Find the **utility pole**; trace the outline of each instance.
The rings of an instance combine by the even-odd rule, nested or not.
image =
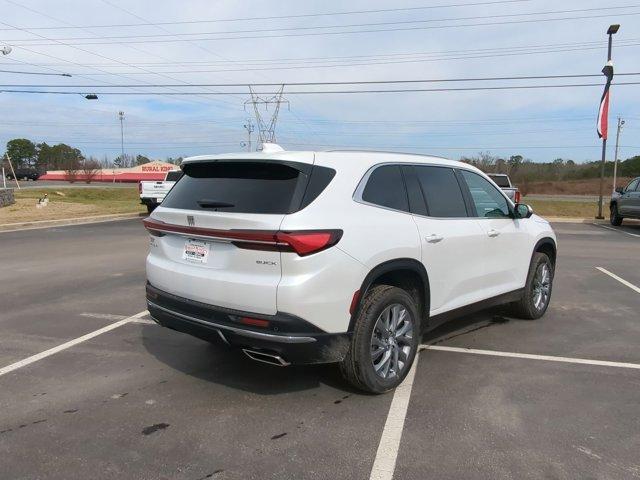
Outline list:
[[[247,130],[248,137],[247,144],[247,151],[251,153],[251,135],[254,130],[254,126],[251,120],[252,119],[247,119],[247,122],[245,123],[243,127]]]
[[[281,104],[286,103],[289,107],[289,101],[283,97],[284,84],[274,95],[267,97],[262,97],[253,91],[251,85],[249,88],[251,98],[245,102],[245,109],[248,104],[252,105],[254,110],[258,131],[258,136],[260,143],[275,143],[276,139],[275,132],[280,106]],[[274,111],[268,123],[263,118],[258,107],[264,105],[266,111],[269,105],[275,105]]]
[[[118,114],[120,122],[121,130],[121,150],[120,165],[122,165],[124,161],[124,131],[123,127],[124,113],[123,111],[119,111]],[[113,172],[113,183],[115,183],[115,169]]]
[[[17,177],[12,163],[11,158],[8,153],[5,153],[5,155],[8,161],[10,169],[11,169],[13,176],[14,179],[19,190],[21,189],[19,182]],[[3,168],[3,172],[4,174],[4,170]]]
[[[608,36],[608,43],[607,62],[602,72],[607,78],[605,89],[601,102],[598,123],[598,127],[601,132],[602,142],[601,175],[599,187],[599,191],[598,214],[596,219],[604,219],[603,212],[603,197],[606,155],[607,129],[609,101],[609,91],[611,82],[614,74],[612,60],[612,36],[617,33],[620,27],[620,24],[609,25],[607,32]],[[605,129],[600,129],[603,124]]]
[[[616,189],[617,171],[618,156],[619,140],[620,134],[623,127],[626,121],[620,117],[618,117],[617,129],[616,140],[615,151],[614,162],[613,183],[613,187],[612,191],[614,194]]]

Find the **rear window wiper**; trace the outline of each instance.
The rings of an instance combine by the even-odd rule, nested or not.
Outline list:
[[[219,201],[207,199],[201,199],[203,200],[198,200],[197,203],[201,208],[224,208],[233,207],[236,205],[226,202]]]

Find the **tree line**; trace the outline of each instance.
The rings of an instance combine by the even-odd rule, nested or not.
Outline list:
[[[461,161],[474,165],[487,173],[507,173],[514,183],[525,183],[535,181],[555,181],[582,180],[601,177],[601,161],[590,161],[578,163],[570,159],[558,158],[550,162],[535,162],[520,155],[515,155],[505,158],[494,156],[487,152],[480,152],[477,156],[461,157]],[[627,159],[618,161],[617,176],[622,177],[633,177],[640,176],[640,156],[634,156]],[[605,175],[609,177],[613,176],[614,161],[606,161],[605,166]]]
[[[121,155],[112,160],[105,156],[101,159],[91,156],[85,157],[80,149],[63,143],[50,145],[45,142],[35,143],[28,139],[18,138],[7,141],[6,153],[10,158],[15,168],[33,168],[43,173],[49,170],[80,170],[88,162],[98,169],[103,168],[126,168],[144,164],[152,160],[146,156],[139,154],[135,156],[127,154]]]

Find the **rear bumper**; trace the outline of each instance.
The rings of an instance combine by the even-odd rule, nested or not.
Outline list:
[[[141,197],[141,199],[140,203],[144,205],[156,206],[160,204],[161,203],[161,199],[152,197]]]
[[[283,313],[272,315],[261,315],[218,307],[176,296],[147,284],[147,302],[150,315],[159,325],[216,343],[222,343],[232,347],[278,355],[288,363],[299,364],[331,363],[341,361],[345,356],[350,345],[350,333],[326,333],[302,319]],[[258,318],[269,321],[269,328],[249,327],[238,323],[238,319],[244,317]]]

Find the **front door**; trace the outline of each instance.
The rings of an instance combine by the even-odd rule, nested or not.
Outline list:
[[[634,179],[625,189],[618,200],[618,210],[620,215],[625,216],[640,217],[640,179]]]
[[[460,169],[461,175],[467,185],[470,196],[474,214],[485,235],[481,248],[486,264],[486,286],[489,291],[489,296],[494,296],[524,287],[531,258],[531,247],[526,227],[527,219],[513,219],[509,202],[503,193],[496,188],[493,184],[479,174],[471,171]]]

